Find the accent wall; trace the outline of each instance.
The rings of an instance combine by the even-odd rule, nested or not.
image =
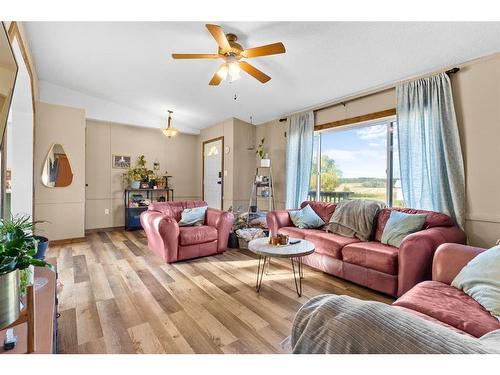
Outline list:
[[[153,170],[153,163],[157,160],[160,164],[159,175],[166,171],[173,176],[171,180],[174,190],[174,200],[181,200],[200,199],[199,177],[196,173],[199,161],[198,142],[198,136],[180,133],[169,139],[158,129],[125,125],[115,123],[86,120],[86,196],[85,229],[92,229],[124,226],[124,189],[126,185],[123,179],[123,174],[127,169],[112,168],[112,155],[130,156],[134,167],[136,159],[139,155],[144,155],[149,169]]]

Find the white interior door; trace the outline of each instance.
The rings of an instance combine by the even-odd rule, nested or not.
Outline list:
[[[203,144],[203,161],[204,165],[203,188],[203,197],[209,207],[220,209],[222,208],[222,199],[223,177],[222,165],[223,151],[223,139],[220,139],[209,142]]]

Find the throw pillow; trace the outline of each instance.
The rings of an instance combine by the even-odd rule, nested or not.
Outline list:
[[[188,226],[203,225],[205,220],[205,216],[207,208],[207,206],[198,207],[185,209],[181,212],[181,219],[178,224],[180,226]]]
[[[467,294],[475,300],[494,316],[500,320],[500,246],[496,246],[488,250],[479,254],[466,265],[453,280],[451,285]]]
[[[299,210],[289,211],[290,218],[295,226],[302,229],[308,229],[322,227],[325,223],[315,212],[310,206],[311,205],[307,205]]]
[[[410,234],[420,231],[424,226],[427,214],[409,214],[393,210],[390,215],[383,232],[381,240],[382,243],[394,246],[399,248],[404,238]]]

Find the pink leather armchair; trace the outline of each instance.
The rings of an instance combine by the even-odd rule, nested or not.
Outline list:
[[[208,206],[205,201],[179,201],[177,202],[162,202],[152,203],[145,212],[141,213],[141,223],[147,237],[149,249],[169,263],[221,253],[226,250],[229,235],[234,219],[231,213],[216,209],[208,208],[206,213],[205,224],[200,226],[181,227],[177,224],[181,218],[182,211],[186,208]]]
[[[453,280],[467,263],[487,249],[454,243],[446,243],[439,246],[434,255],[432,270],[432,280],[440,282],[450,286]]]

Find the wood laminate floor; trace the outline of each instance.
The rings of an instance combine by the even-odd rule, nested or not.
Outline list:
[[[265,276],[259,295],[254,290],[258,260],[254,254],[246,250],[231,250],[219,255],[168,265],[149,251],[143,231],[130,232],[117,230],[87,234],[85,241],[51,247],[47,256],[56,259],[59,276],[58,296],[60,317],[58,321],[58,353],[283,353],[280,344],[290,333],[293,317],[302,304],[315,295],[327,293],[342,294],[390,303],[392,299],[364,288],[304,266],[303,297],[297,297],[289,261],[273,259],[269,273]]]

